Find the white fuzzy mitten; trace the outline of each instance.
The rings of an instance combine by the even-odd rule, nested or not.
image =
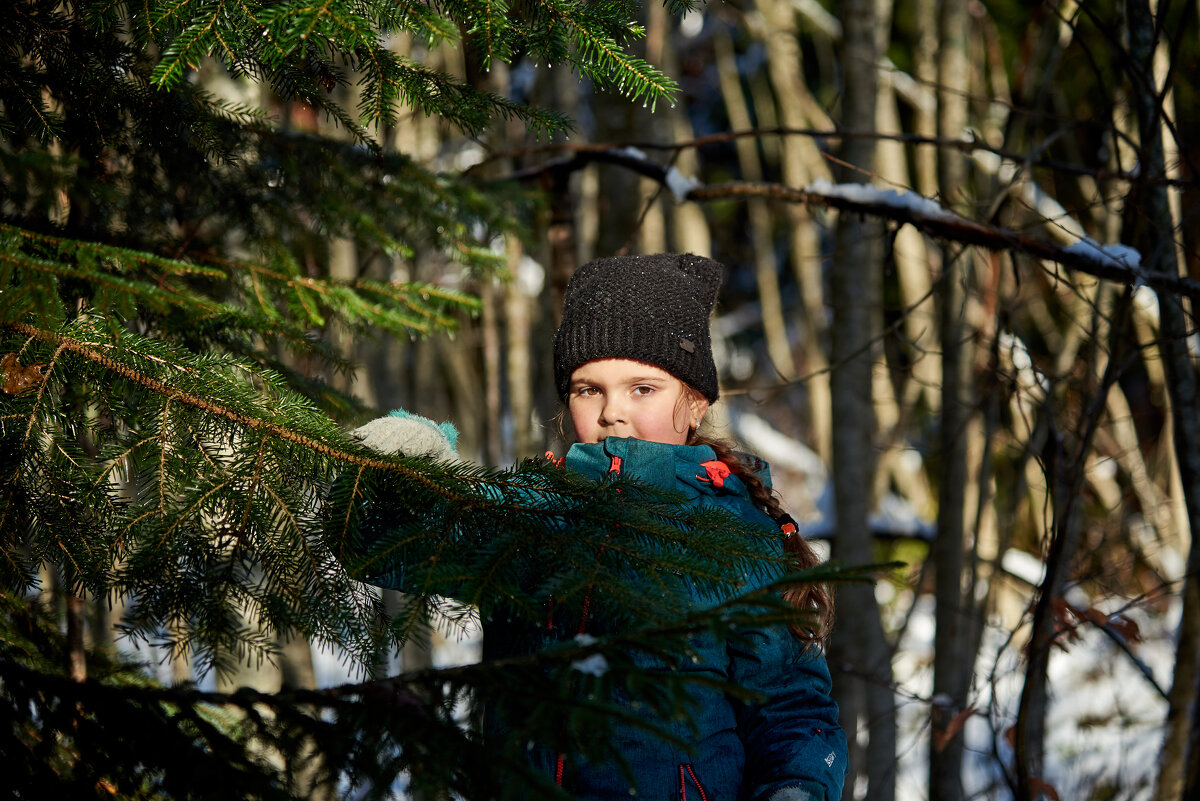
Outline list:
[[[799,787],[785,787],[777,790],[771,795],[769,801],[817,801],[814,797],[805,790]]]
[[[439,424],[424,417],[398,409],[391,412],[386,416],[375,419],[352,431],[351,435],[368,447],[378,451],[405,456],[428,456],[440,461],[459,460],[456,445],[458,433],[454,426],[447,422]]]

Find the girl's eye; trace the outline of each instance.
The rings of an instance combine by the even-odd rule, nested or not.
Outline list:
[[[599,393],[598,392],[597,388],[593,387],[581,387],[577,392],[579,396],[586,397],[592,397]]]
[[[654,392],[654,388],[649,386],[642,385],[634,388],[634,394],[641,396],[648,396]]]

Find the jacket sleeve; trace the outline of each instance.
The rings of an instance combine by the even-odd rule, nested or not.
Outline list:
[[[813,799],[817,801],[839,801],[847,766],[846,738],[838,722],[838,707],[831,697],[831,679],[824,657],[815,646],[808,649],[783,626],[748,632],[727,645],[733,681],[758,695],[755,702],[735,702],[738,729],[745,751],[744,792],[748,801],[778,801],[784,799]]]
[[[496,570],[497,554],[510,546],[497,525],[487,525],[502,519],[503,504],[539,488],[538,477],[518,474],[506,478],[507,496],[493,485],[483,481],[463,488],[454,498],[415,503],[409,497],[386,483],[359,489],[348,486],[349,477],[338,478],[340,495],[348,497],[349,510],[343,506],[337,522],[344,534],[343,563],[353,578],[382,588],[398,590],[412,595],[463,598],[471,595],[483,570]],[[518,558],[504,559],[501,567],[520,585],[538,553],[519,552]],[[478,508],[465,511],[460,499],[465,496]],[[530,502],[536,502],[537,494],[532,493]]]

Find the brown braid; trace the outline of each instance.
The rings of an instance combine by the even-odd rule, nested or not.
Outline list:
[[[797,609],[813,613],[815,620],[807,620],[793,624],[789,629],[796,637],[810,644],[819,644],[827,638],[832,628],[833,600],[828,586],[823,583],[805,583],[790,587],[783,592],[782,598]],[[713,449],[716,455],[747,488],[752,501],[774,520],[780,520],[787,515],[772,490],[766,486],[753,469],[744,464],[730,443],[701,435],[693,430],[689,436],[687,445],[707,445]],[[797,569],[806,569],[819,565],[819,558],[810,543],[794,531],[784,535],[784,551]]]

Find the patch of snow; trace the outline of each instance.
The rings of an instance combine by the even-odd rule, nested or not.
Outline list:
[[[885,189],[862,183],[848,183],[836,184],[824,179],[818,179],[805,188],[804,192],[832,198],[839,198],[853,202],[908,211],[919,217],[950,221],[962,221],[961,217],[947,210],[935,201],[908,190]]]
[[[522,293],[528,297],[538,297],[544,289],[546,270],[541,263],[529,256],[525,255],[520,258],[516,272],[516,283]]]
[[[1062,799],[1106,797],[1126,801],[1150,801],[1157,772],[1167,703],[1134,662],[1102,631],[1086,623],[1077,629],[1078,637],[1053,650],[1049,667],[1049,706],[1046,719],[1046,753],[1044,779]],[[1013,771],[1013,753],[1007,734],[1015,722],[1027,664],[1023,634],[993,620],[985,631],[967,704],[977,712],[964,725],[965,750],[963,779],[967,796],[1005,801],[1012,797],[1004,773]],[[931,595],[918,597],[910,615],[896,615],[908,621],[893,662],[899,742],[910,744],[898,752],[897,801],[927,801],[930,709],[939,700],[932,697],[932,667],[935,605]],[[1149,667],[1159,687],[1169,686],[1174,658],[1173,632],[1177,617],[1134,606],[1124,613],[1137,624],[1142,640],[1130,646],[1140,662]],[[1039,561],[1027,554],[1026,573]],[[1117,597],[1112,605],[1123,607],[1125,603]],[[904,593],[897,594],[902,606]]]
[[[1087,237],[1083,237],[1076,242],[1064,248],[1064,253],[1082,256],[1091,261],[1104,266],[1119,267],[1136,271],[1141,267],[1140,253],[1134,248],[1122,244],[1102,245]]]
[[[690,11],[685,11],[679,22],[679,30],[681,35],[686,39],[691,39],[697,36],[702,31],[704,22],[704,15],[701,11],[695,10]]]
[[[818,454],[799,441],[785,435],[776,429],[759,416],[754,414],[740,413],[732,417],[731,426],[738,440],[744,444],[750,452],[757,454],[773,465],[792,469],[814,478],[824,477],[826,473],[825,465]]]
[[[685,202],[690,192],[701,185],[699,181],[682,173],[676,168],[672,166],[667,170],[666,179],[667,188],[671,191],[677,202]]]
[[[599,677],[605,674],[608,670],[608,662],[602,654],[594,654],[584,659],[575,661],[571,663],[571,668],[585,674]]]
[[[1152,325],[1156,327],[1159,325],[1159,306],[1157,294],[1149,287],[1145,285],[1139,285],[1135,288],[1133,298],[1134,304],[1138,311],[1148,316]]]
[[[878,500],[874,514],[868,517],[871,529],[887,531],[894,535],[904,535],[930,540],[934,537],[935,526],[931,522],[922,520],[908,500],[892,492],[888,492]]]
[[[1001,566],[1004,571],[1032,586],[1038,586],[1043,582],[1045,571],[1045,564],[1040,558],[1021,550],[1010,548],[1005,553],[1001,561]]]

